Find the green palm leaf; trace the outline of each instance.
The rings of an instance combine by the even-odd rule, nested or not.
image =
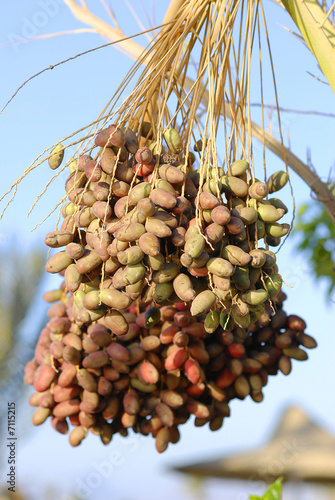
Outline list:
[[[252,495],[250,495],[250,500],[281,500],[282,484],[282,478],[279,478],[276,482],[271,485],[263,497],[256,496]]]

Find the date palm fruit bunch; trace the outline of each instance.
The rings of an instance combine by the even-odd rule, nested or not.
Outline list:
[[[194,317],[190,311],[190,304],[183,302],[162,306],[142,303],[139,299],[121,314],[115,309],[110,310],[108,318],[115,320],[112,330],[102,318],[92,322],[82,322],[81,328],[73,320],[73,310],[76,306],[76,296],[67,294],[64,282],[60,289],[48,292],[43,297],[49,302],[54,301],[48,312],[49,320],[39,337],[33,360],[26,365],[25,382],[34,386],[35,391],[30,398],[30,404],[36,408],[33,418],[33,425],[40,425],[49,418],[54,429],[66,435],[71,424],[69,439],[72,446],[78,446],[90,431],[99,436],[104,444],[108,444],[116,433],[127,436],[129,430],[156,438],[156,451],[163,452],[170,442],[175,444],[180,438],[178,427],[195,415],[194,426],[202,426],[208,423],[212,431],[218,430],[230,413],[228,402],[236,398],[243,400],[249,395],[256,403],[263,400],[262,388],[267,384],[269,375],[276,375],[279,371],[286,375],[291,372],[291,359],[303,361],[308,357],[304,348],[317,347],[314,339],[305,333],[306,324],[299,316],[286,314],[282,306],[286,296],[280,291],[272,302],[265,302],[263,314],[248,328],[239,327],[226,313],[219,314],[217,310]]]
[[[137,136],[130,130],[111,125],[96,136],[95,145],[101,148],[95,160],[89,155],[82,155],[70,164],[71,173],[64,185],[69,202],[63,207],[64,220],[61,229],[48,234],[44,241],[51,248],[65,247],[47,261],[46,270],[51,273],[59,273],[64,276],[66,289],[74,294],[73,319],[79,326],[101,319],[113,332],[113,321],[110,317],[110,309],[118,311],[126,310],[139,297],[144,304],[152,301],[159,306],[181,301],[189,303],[191,316],[198,316],[216,309],[229,315],[239,327],[249,327],[264,311],[264,303],[274,298],[281,290],[282,282],[276,263],[276,256],[267,246],[278,246],[282,237],[288,233],[290,225],[278,222],[288,210],[278,198],[267,198],[268,194],[277,191],[286,184],[288,177],[284,172],[276,172],[265,182],[250,180],[249,163],[244,160],[234,161],[225,173],[223,168],[194,170],[191,160],[192,155],[184,150],[178,132],[169,128],[164,135],[168,151],[155,155],[156,143],[140,148]],[[261,239],[265,247],[259,246]]]
[[[288,211],[279,199],[266,199],[268,193],[275,192],[287,182],[286,173],[277,172],[264,183],[255,179],[251,182],[248,162],[239,160],[230,165],[226,173],[222,169],[194,170],[190,154],[183,149],[179,135],[173,128],[166,131],[167,152],[155,152],[156,144],[141,147],[137,136],[130,130],[112,125],[95,136],[95,145],[100,148],[97,158],[83,154],[70,164],[71,173],[65,185],[68,202],[63,208],[64,220],[61,229],[48,234],[44,241],[52,248],[66,247],[48,259],[45,270],[65,277],[60,289],[45,293],[45,300],[53,303],[48,312],[50,320],[42,331],[36,349],[34,359],[27,364],[25,380],[37,390],[30,398],[31,405],[38,407],[33,416],[33,425],[40,425],[50,416],[53,428],[66,434],[71,423],[70,444],[77,446],[91,429],[107,445],[115,432],[126,436],[129,428],[144,435],[153,434],[159,453],[179,440],[178,426],[194,415],[196,427],[208,423],[212,430],[218,430],[229,413],[229,401],[235,398],[243,399],[250,395],[256,403],[263,400],[262,387],[266,385],[268,376],[291,371],[291,359],[306,360],[308,355],[300,346],[311,348],[316,346],[314,339],[305,333],[306,323],[298,316],[286,314],[282,307],[285,296],[274,253],[268,250],[268,245],[277,245],[290,227],[277,221]],[[63,159],[59,158],[52,166],[57,169]],[[263,238],[265,249],[257,246]]]

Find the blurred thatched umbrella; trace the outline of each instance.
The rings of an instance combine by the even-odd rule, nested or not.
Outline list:
[[[24,500],[24,496],[23,498],[20,494],[14,492],[14,493],[6,491],[2,491],[4,492],[0,492],[0,500]]]
[[[309,418],[300,407],[290,407],[284,413],[277,428],[269,442],[255,450],[239,454],[224,457],[220,459],[178,467],[174,469],[178,471],[201,477],[214,477],[272,482],[280,476],[286,481],[293,481],[312,482],[335,485],[335,437]]]

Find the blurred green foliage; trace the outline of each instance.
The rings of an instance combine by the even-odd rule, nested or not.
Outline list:
[[[279,500],[281,499],[282,485],[282,478],[279,478],[276,482],[272,484],[266,492],[264,496],[262,497],[251,495],[250,496],[250,500]]]
[[[0,364],[4,361],[15,344],[18,326],[24,317],[30,304],[34,297],[34,293],[41,277],[41,273],[43,269],[43,258],[38,250],[33,250],[27,254],[22,255],[19,249],[15,248],[4,254],[0,252],[0,309],[1,321],[0,354]]]
[[[0,309],[1,325],[0,348],[0,378],[2,377],[3,371],[6,367],[6,362],[11,356],[16,347],[19,325],[24,318],[31,303],[35,297],[36,290],[42,276],[44,257],[40,250],[34,249],[26,253],[22,252],[14,241],[2,252],[0,252]]]
[[[327,284],[327,293],[329,300],[335,288],[335,226],[324,207],[320,202],[313,200],[308,203],[301,206],[298,212],[297,222],[292,233],[296,236],[297,242],[297,250],[305,256],[310,261],[312,274],[317,281],[324,279]]]
[[[45,254],[40,248],[22,249],[20,243],[11,237],[0,249],[0,316],[1,320],[0,339],[0,391],[4,401],[9,398],[17,402],[23,387],[23,381],[24,367],[27,361],[33,357],[35,345],[42,326],[37,318],[30,325],[23,322],[37,294],[38,287],[44,274]],[[0,411],[0,422],[5,421],[4,414],[7,410],[7,405],[3,405]]]

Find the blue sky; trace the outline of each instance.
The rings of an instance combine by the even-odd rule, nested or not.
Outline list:
[[[269,436],[282,411],[288,404],[299,403],[335,433],[333,388],[334,378],[333,354],[335,347],[332,304],[326,304],[323,285],[315,285],[311,277],[310,264],[295,251],[293,240],[289,238],[278,256],[280,271],[288,285],[284,289],[288,296],[286,311],[304,316],[308,325],[308,330],[319,342],[318,349],[310,352],[310,361],[303,363],[295,362],[293,372],[288,379],[283,376],[272,377],[265,391],[265,400],[260,406],[251,401],[233,402],[231,406],[232,414],[220,431],[213,433],[204,428],[196,429],[190,423],[181,428],[182,440],[161,456],[156,453],[153,440],[148,438],[116,439],[105,449],[93,435],[77,449],[70,448],[66,437],[56,434],[48,423],[37,429],[30,425],[32,410],[23,404],[19,417],[20,434],[19,455],[19,485],[35,499],[44,498],[44,489],[51,486],[61,494],[74,492],[102,462],[114,463],[113,473],[102,479],[98,487],[91,488],[90,499],[140,500],[167,499],[196,498],[181,476],[167,472],[167,467],[189,461],[196,461],[258,445]],[[0,117],[1,157],[1,193],[7,190],[40,152],[66,135],[94,120],[118,86],[133,62],[112,47],[89,54],[45,73],[25,86]],[[82,28],[61,0],[14,1],[0,3],[0,53],[1,57],[0,108],[24,81],[42,69],[105,42],[99,35],[88,33],[29,41],[24,37]],[[294,27],[285,12],[268,0],[264,0],[275,68],[280,105],[287,108],[310,109],[327,112],[334,111],[335,98],[330,88],[311,76],[308,71],[322,78],[313,58],[302,44],[281,26]],[[53,174],[44,164],[20,185],[16,199],[0,222],[0,249],[5,250],[8,239],[14,236],[23,247],[28,248],[35,244],[43,248],[44,235],[55,227],[56,217],[52,217],[32,233],[31,229],[41,221],[62,195],[65,173],[51,185],[28,220],[25,216],[35,198]],[[325,181],[335,161],[334,144],[335,119],[282,113],[284,140],[289,136],[291,148],[302,160],[306,160],[306,150],[310,147],[313,165]],[[140,31],[125,3],[110,1],[126,35]],[[218,491],[224,500],[239,498],[236,493],[245,491],[240,485],[237,489],[212,480],[207,487],[208,498],[214,498]],[[291,176],[297,206],[309,200],[310,190],[293,172]],[[169,2],[154,0],[156,24],[161,22]],[[267,153],[267,166],[269,173],[284,167],[279,160]],[[138,0],[129,0],[147,28],[148,24]],[[266,94],[269,104],[275,103],[270,82],[266,82]],[[99,2],[87,1],[98,15],[104,13]],[[286,186],[280,196],[291,206],[289,190]],[[151,1],[143,0],[143,5],[151,17]],[[44,286],[50,287],[53,279],[46,278]],[[261,148],[255,145],[258,155]]]

